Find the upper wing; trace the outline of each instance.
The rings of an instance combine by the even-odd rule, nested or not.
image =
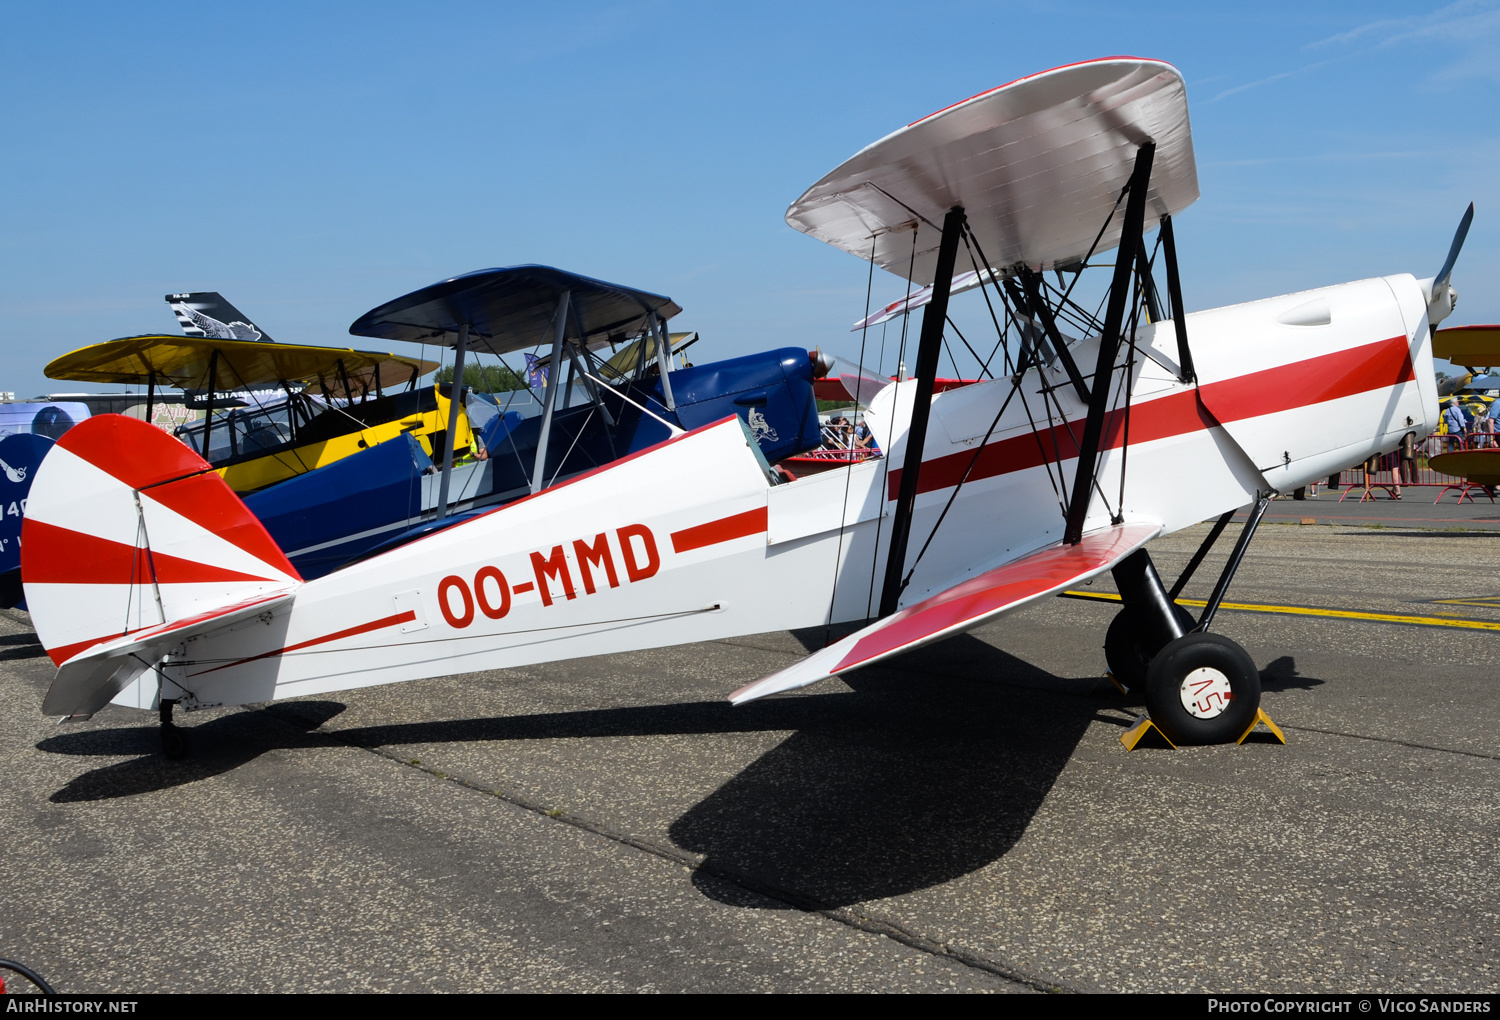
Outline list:
[[[1022,262],[1037,270],[1069,265],[1093,250],[1107,251],[1118,246],[1124,218],[1112,215],[1144,141],[1156,143],[1144,223],[1149,231],[1164,214],[1175,214],[1196,200],[1199,193],[1184,83],[1177,69],[1162,61],[1114,56],[1053,69],[980,94],[913,123],[862,150],[812,186],[787,210],[787,222],[794,228],[922,285],[934,282],[942,221],[950,208],[963,206],[975,241],[992,267],[1002,270]]]
[[[851,670],[973,628],[1006,612],[1113,567],[1162,531],[1156,523],[1128,523],[1088,533],[1077,546],[1055,544],[973,578],[874,623],[776,673],[734,691],[728,699],[735,704],[803,686],[847,670]]]

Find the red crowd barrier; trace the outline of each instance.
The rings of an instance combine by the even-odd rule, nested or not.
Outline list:
[[[1483,495],[1490,495],[1484,487],[1471,484],[1460,477],[1444,473],[1430,467],[1430,459],[1444,453],[1467,449],[1494,448],[1500,435],[1481,433],[1470,435],[1433,435],[1417,443],[1415,477],[1406,477],[1411,471],[1400,471],[1399,451],[1376,458],[1378,469],[1367,473],[1362,465],[1356,465],[1341,472],[1337,479],[1342,492],[1340,503],[1352,493],[1359,493],[1360,500],[1377,498],[1373,490],[1384,490],[1388,496],[1394,496],[1398,487],[1440,487],[1436,503],[1451,489],[1458,490],[1460,503],[1466,497],[1472,500],[1475,489]]]

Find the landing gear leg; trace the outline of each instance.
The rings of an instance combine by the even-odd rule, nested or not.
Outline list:
[[[190,750],[189,740],[185,732],[176,727],[172,719],[173,709],[177,703],[175,699],[165,699],[160,702],[159,709],[161,742],[164,755],[169,759],[180,760],[188,757]]]
[[[1191,631],[1195,624],[1190,614],[1171,600],[1146,550],[1138,550],[1113,569],[1113,575],[1122,598],[1123,608],[1108,628],[1105,644],[1106,659],[1115,678],[1134,695],[1143,692],[1151,662],[1166,645]]]

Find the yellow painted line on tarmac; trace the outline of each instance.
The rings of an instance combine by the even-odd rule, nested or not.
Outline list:
[[[1434,604],[1474,606],[1488,608],[1500,609],[1500,596],[1460,598],[1434,600]]]
[[[1500,621],[1491,621],[1457,618],[1375,613],[1297,606],[1221,602],[1220,608],[1226,610],[1318,617],[1426,626],[1500,631]],[[1061,596],[1086,600],[1112,602],[1120,601],[1119,594],[1072,591],[1063,591]],[[1207,601],[1192,599],[1178,599],[1177,604],[1192,607],[1204,607]]]

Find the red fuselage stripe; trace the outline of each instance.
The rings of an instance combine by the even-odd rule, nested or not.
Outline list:
[[[1288,410],[1402,384],[1416,378],[1405,335],[1213,383],[1132,405],[1130,416],[1130,441],[1133,445],[1201,431],[1221,424]],[[1061,425],[984,445],[969,475],[970,482],[1076,457],[1085,423],[1081,417],[1066,426]],[[975,455],[971,450],[923,461],[919,493],[957,486]],[[1102,449],[1115,449],[1123,445],[1125,413],[1118,409],[1107,414]],[[888,481],[888,499],[897,499],[902,470],[892,469]]]
[[[674,552],[683,553],[754,534],[764,533],[767,528],[767,508],[761,507],[671,533]]]
[[[414,610],[404,612],[284,647],[234,662],[218,666],[192,674],[195,676],[216,671],[334,641],[394,626],[415,620],[416,615]]]

